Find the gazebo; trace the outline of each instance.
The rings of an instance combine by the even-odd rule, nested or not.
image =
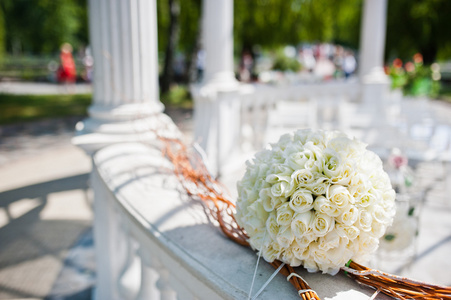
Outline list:
[[[89,110],[89,118],[77,126],[78,134],[73,141],[94,157],[91,181],[95,195],[94,208],[95,213],[94,230],[98,276],[94,299],[247,299],[256,257],[252,251],[232,243],[216,232],[201,208],[180,191],[180,185],[172,171],[171,163],[162,156],[157,135],[177,137],[180,133],[169,117],[162,112],[164,108],[159,99],[158,74],[156,0],[89,0],[90,37],[95,62],[93,103]],[[268,110],[278,98],[277,91],[253,88],[241,85],[235,80],[233,61],[233,0],[204,0],[203,5],[203,41],[206,53],[205,79],[200,85],[191,87],[195,100],[195,138],[207,154],[213,173],[224,175],[226,163],[240,147],[243,105],[260,105]],[[359,98],[359,102],[373,105],[382,98],[388,86],[388,80],[383,71],[383,61],[387,0],[364,0],[360,58],[360,82],[346,86],[331,86],[331,93]],[[342,276],[333,277],[307,273],[300,269],[300,274],[314,287],[318,294],[336,299],[367,299],[373,292]],[[276,277],[261,296],[262,299],[298,299],[286,279]],[[271,267],[264,265],[254,284],[261,285],[272,272]],[[327,87],[316,86],[311,89],[296,88],[293,93],[304,92],[310,97]],[[259,94],[268,98],[263,103],[258,101]]]

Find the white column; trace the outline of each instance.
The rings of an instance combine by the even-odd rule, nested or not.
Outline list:
[[[74,143],[80,146],[89,152],[97,150],[103,146],[116,142],[135,141],[143,138],[143,132],[147,132],[159,123],[170,122],[168,117],[161,114],[164,108],[159,99],[157,43],[157,25],[156,0],[132,0],[128,1],[114,0],[89,0],[90,37],[94,60],[94,82],[93,103],[89,109],[89,118],[77,125],[78,136],[74,138]]]
[[[380,146],[386,144],[387,135],[391,130],[388,126],[386,119],[385,106],[388,100],[389,84],[389,78],[385,73],[383,68],[384,64],[384,58],[386,31],[387,0],[364,0],[364,5],[362,15],[361,44],[360,49],[360,71],[362,105],[359,111],[360,114],[366,115],[371,125],[365,134],[368,139],[372,139],[371,146],[374,151],[379,151]]]
[[[236,85],[234,69],[233,50],[233,0],[203,0],[203,18],[202,22],[203,30],[203,43],[206,54],[205,75],[204,84],[214,84],[222,86]]]
[[[233,0],[202,0],[202,43],[206,56],[203,83],[191,88],[195,106],[194,123],[194,137],[206,153],[208,158],[208,162],[211,172],[216,175],[220,174],[221,168],[225,161],[231,159],[231,155],[239,141],[236,137],[239,133],[240,106],[233,104],[239,100],[238,96],[239,84],[235,78],[233,48]]]
[[[365,0],[362,15],[361,41],[360,50],[360,65],[359,67],[360,77],[363,83],[370,82],[388,82],[387,76],[385,75],[383,67],[384,65],[384,53],[385,49],[386,27],[387,0]]]

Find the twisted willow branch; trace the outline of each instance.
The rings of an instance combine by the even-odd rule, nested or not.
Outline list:
[[[235,205],[225,192],[226,188],[211,176],[201,159],[194,155],[189,155],[187,148],[180,140],[163,138],[159,138],[164,144],[163,153],[173,164],[175,173],[189,195],[202,201],[208,209],[210,216],[216,221],[225,235],[238,244],[249,247],[248,237],[244,230],[238,225],[234,217]],[[351,261],[342,270],[350,277],[363,285],[376,289],[376,293],[381,292],[397,299],[451,299],[451,288],[429,284],[385,273],[365,267]],[[280,271],[296,289],[302,300],[320,299],[307,283],[301,276],[297,275],[291,266],[285,265]],[[270,264],[277,270],[282,263],[276,260]]]

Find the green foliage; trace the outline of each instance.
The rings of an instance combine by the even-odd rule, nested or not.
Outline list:
[[[5,25],[4,14],[2,9],[0,5],[0,63],[4,60],[5,48],[5,36],[6,34],[5,29]]]
[[[200,28],[201,24],[201,0],[181,0],[180,3],[180,27],[179,46],[179,50],[185,52],[189,53],[194,50],[196,46],[196,42]]]
[[[423,54],[425,63],[430,64],[434,62],[441,49],[449,49],[441,54],[442,58],[449,58],[451,54],[451,40],[449,36],[449,16],[451,12],[451,1],[447,0],[418,0],[414,1],[408,0],[398,0],[394,1],[388,1],[387,28],[387,37],[386,52],[388,57],[398,57],[404,60],[418,52]]]
[[[91,103],[92,96],[89,94],[85,94],[49,95],[22,95],[0,94],[0,124],[5,124],[25,121],[29,121],[41,119],[68,116],[83,116],[87,115],[87,109]]]
[[[274,0],[246,1],[235,1],[234,13],[234,29],[235,39],[238,49],[245,48],[254,45],[259,45],[265,47],[275,47],[289,44],[296,45],[301,42],[327,42],[338,41],[353,48],[358,47],[362,0],[339,1],[321,0],[304,0],[286,1]]]
[[[168,93],[161,95],[161,100],[164,105],[168,107],[173,107],[192,108],[192,104],[193,105],[191,96],[188,90],[187,86],[181,85],[172,85]]]
[[[37,0],[33,1],[25,0],[2,0],[1,7],[4,14],[6,34],[6,45],[8,50],[13,53],[50,53],[58,51],[60,47],[64,42],[68,42],[76,47],[82,44],[87,44],[87,23],[86,0]]]
[[[403,66],[402,62],[399,58],[395,59],[393,63],[389,68],[389,73],[392,83],[392,88],[401,88],[405,95],[418,96],[428,96],[436,99],[440,92],[440,76],[438,64],[434,64],[430,66],[424,66],[421,54],[415,54],[413,61],[408,61]]]
[[[301,69],[301,65],[295,57],[290,57],[286,56],[283,50],[284,49],[280,49],[276,52],[273,65],[273,69],[275,70],[284,71],[288,71],[297,72]]]

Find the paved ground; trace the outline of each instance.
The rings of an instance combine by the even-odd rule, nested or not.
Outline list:
[[[14,126],[2,127],[0,145],[0,299],[34,298],[67,299],[59,296],[68,296],[90,289],[94,282],[94,267],[92,254],[86,254],[82,262],[75,260],[85,242],[79,242],[80,237],[88,238],[92,219],[90,190],[88,186],[89,174],[91,167],[89,158],[80,150],[70,144],[75,118],[34,123],[23,126]],[[79,272],[88,276],[72,276],[71,281],[64,280],[62,269],[78,268]],[[60,288],[65,285],[64,291]]]
[[[70,144],[75,124],[80,118],[69,118],[60,120],[44,121],[26,125],[0,127],[0,299],[89,299],[95,282],[92,234],[90,230],[92,222],[91,197],[88,181],[88,174],[91,168],[90,161],[82,151]],[[407,268],[399,269],[394,263],[385,267],[410,277],[439,284],[451,285],[451,261],[448,256],[451,251],[451,200],[448,192],[451,185],[448,176],[450,169],[446,164],[431,162],[417,165],[417,170],[422,184],[431,188],[421,213],[417,255],[414,261]],[[190,139],[192,132],[192,114],[190,110],[167,110]],[[439,103],[435,108],[439,117],[445,121],[451,119],[451,107]]]
[[[91,192],[89,185],[90,160],[83,151],[72,145],[70,141],[74,133],[75,125],[82,117],[47,120],[24,124],[0,126],[0,299],[89,300],[95,283],[95,266],[91,225],[92,225]],[[168,111],[189,139],[192,131],[192,110],[169,110]]]
[[[74,85],[67,85],[48,83],[19,82],[0,82],[0,93],[23,94],[37,94],[48,95],[53,94],[76,93],[86,94],[92,92],[92,88],[91,84],[85,83],[78,84]]]

